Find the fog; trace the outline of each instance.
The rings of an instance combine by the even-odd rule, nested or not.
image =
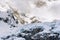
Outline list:
[[[39,7],[35,7],[37,6],[33,3],[37,0],[4,0],[6,1],[2,0],[2,5],[4,3],[5,3],[9,5],[13,8],[18,10],[19,12],[27,14],[27,16],[31,17],[32,15],[32,17],[35,16],[40,18],[40,20],[44,22],[45,21],[51,21],[56,20],[60,20],[60,1],[56,1],[48,2],[50,1],[45,1],[46,3],[46,5],[38,8]],[[1,1],[1,0],[0,0],[0,1]]]

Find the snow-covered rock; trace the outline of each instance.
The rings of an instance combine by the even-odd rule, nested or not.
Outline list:
[[[58,13],[57,16],[60,16],[59,13],[60,13],[59,11],[60,9],[58,8],[60,8],[59,6],[60,2],[59,4],[60,1],[54,1],[50,2],[44,1],[43,2],[51,3],[52,4],[43,5],[41,5],[46,7],[39,7],[41,8],[36,7],[35,3],[34,5],[35,1],[37,4],[37,0],[34,1],[34,0],[29,1],[31,0],[15,0],[17,1],[13,0],[10,1],[10,0],[9,1],[5,0],[5,3],[4,0],[1,1],[2,0],[0,0],[1,2],[0,5],[1,3],[0,8],[0,40],[60,40],[60,21],[59,19],[58,21],[59,17],[55,17],[58,19],[51,22],[50,21],[56,18],[51,14],[50,15],[49,10],[52,10],[52,12],[56,11],[54,12]],[[42,17],[42,16],[46,18],[46,20],[44,19],[42,20],[43,19],[39,20],[41,19],[39,17],[43,18]],[[9,2],[11,3],[13,4],[12,5],[6,3]],[[17,6],[15,7],[19,10],[16,10],[14,7],[13,9],[14,6]],[[40,20],[44,21],[43,20],[47,22],[40,22],[42,21]],[[52,18],[50,20],[50,17],[54,17]],[[44,13],[42,14],[41,14],[39,13]],[[57,4],[55,3],[58,2]],[[11,1],[13,1],[13,3],[12,2]],[[14,5],[15,3],[16,5]],[[13,7],[11,6],[13,5]],[[45,13],[47,14],[43,14]],[[54,15],[56,15],[55,13]],[[31,12],[28,12],[29,11]]]

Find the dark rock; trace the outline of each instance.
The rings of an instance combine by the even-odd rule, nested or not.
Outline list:
[[[14,16],[12,14],[12,18],[15,20]]]
[[[16,27],[14,24],[13,27]]]
[[[28,30],[24,30],[26,31],[23,31],[23,33],[30,33],[32,32]]]
[[[16,36],[18,37],[22,37],[22,35],[20,33]]]
[[[17,27],[15,25],[11,24],[11,27]]]
[[[0,20],[4,19],[0,17]]]
[[[30,33],[35,34],[39,32],[43,31],[43,29],[39,28],[34,28],[36,29],[32,29],[34,30]]]
[[[10,36],[7,36],[6,39],[10,38]]]
[[[7,18],[3,20],[6,24],[7,23],[9,19]]]
[[[32,40],[31,37],[31,35],[26,35],[23,37],[27,40]]]
[[[40,28],[36,28],[32,30],[24,30],[23,33],[31,33],[33,35],[39,32],[43,31],[44,30]]]
[[[16,21],[16,24],[18,24],[18,21]]]

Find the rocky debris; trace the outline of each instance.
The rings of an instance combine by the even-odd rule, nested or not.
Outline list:
[[[1,21],[3,18],[0,18]]]
[[[24,31],[22,31],[22,33],[20,33],[18,37],[22,37],[25,38],[26,40],[60,40],[59,35],[60,35],[60,33],[54,32],[52,30],[55,29],[55,26],[57,21],[53,21],[53,22],[51,22],[51,24],[50,23],[47,24],[47,23],[45,23],[47,25],[51,26],[51,29],[47,30],[46,29],[45,30],[43,26],[41,27],[41,25],[39,27],[37,26],[37,23],[36,26],[32,26],[32,27],[30,26],[29,27],[31,27],[31,28],[28,29],[25,29]],[[33,27],[35,27],[34,29]],[[44,23],[43,24],[44,24]],[[33,24],[32,24],[33,25]],[[38,25],[39,25],[39,24]],[[27,26],[28,27],[28,26]],[[37,27],[36,26],[37,26]],[[39,27],[40,27],[40,28]],[[32,28],[33,28],[33,29]]]
[[[6,23],[8,23],[9,20],[6,16],[6,19],[4,19],[2,20]]]
[[[42,1],[43,0],[39,0],[35,2],[36,7],[41,7],[46,5],[46,2]]]
[[[8,35],[4,37],[1,37],[1,40],[18,40],[19,39],[19,40],[60,40],[59,34],[60,35],[60,33],[57,33],[57,32],[51,31],[56,28],[56,27],[60,22],[56,20],[50,23],[49,22],[45,22],[45,23],[33,23],[33,24],[27,24],[27,25],[25,25],[22,27],[22,29],[20,29],[21,27],[19,27],[19,30],[17,31],[18,32],[17,34],[11,34],[11,35]],[[49,27],[49,29],[47,30],[47,26]],[[22,39],[20,39],[21,37]],[[48,25],[46,26],[46,25]],[[52,27],[50,28],[50,27]],[[15,28],[15,27],[14,28]],[[19,32],[18,31],[19,31]]]
[[[60,25],[60,21],[59,20],[55,20],[53,22],[44,22],[43,24],[42,22],[38,22],[38,20],[34,21],[36,19],[36,17],[32,17],[30,20],[33,20],[33,21],[31,21],[32,22],[31,24],[28,24],[20,27],[20,25],[18,26],[19,22],[18,22],[18,19],[15,19],[15,18],[12,13],[11,10],[8,10],[8,12],[7,12],[5,17],[3,15],[5,15],[4,13],[0,13],[0,21],[3,21],[4,23],[7,23],[8,25],[10,25],[10,28],[13,28],[13,29],[19,27],[19,30],[17,31],[18,33],[17,34],[14,34],[14,33],[10,35],[8,35],[4,37],[1,37],[0,39],[2,40],[16,40],[17,39],[17,40],[19,39],[19,40],[60,40],[59,34],[60,35],[60,33],[59,32],[60,30],[57,30],[57,32],[55,31],[56,28],[58,29]],[[21,37],[22,39],[20,39]],[[20,29],[20,28],[22,28]],[[3,14],[3,15],[2,14]],[[2,15],[2,16],[1,16]],[[3,16],[3,17],[2,16]],[[12,32],[12,31],[11,31]],[[19,31],[19,32],[18,31]]]
[[[9,11],[4,13],[4,11],[1,11],[1,13],[0,13],[0,21],[3,21],[4,23],[7,23],[8,25],[11,25],[11,26],[14,25],[13,27],[15,27],[15,25],[17,25],[18,22],[17,22],[17,20],[15,20],[14,16],[12,15],[12,11],[10,9],[8,10]],[[5,14],[6,14],[6,15]],[[5,15],[5,16],[4,16]]]
[[[30,18],[32,24],[33,23],[41,23],[41,21],[37,19],[40,19],[35,17],[37,16],[34,16]]]
[[[58,32],[57,34],[51,33],[47,33],[39,34],[40,33],[36,34],[33,36],[32,37],[33,40],[57,40],[58,39],[59,40],[58,36],[59,36]]]

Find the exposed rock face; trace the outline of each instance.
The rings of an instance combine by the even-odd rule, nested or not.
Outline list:
[[[47,5],[46,2],[42,1],[43,0],[39,0],[35,2],[36,7],[39,7],[37,8]]]

